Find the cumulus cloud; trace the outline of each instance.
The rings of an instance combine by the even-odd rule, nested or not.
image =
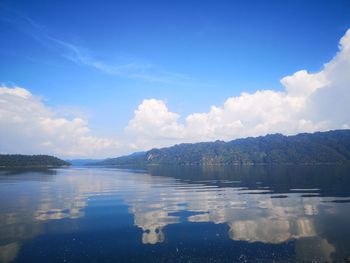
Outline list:
[[[91,156],[104,155],[113,152],[120,144],[114,139],[100,138],[91,135],[87,122],[80,118],[69,119],[56,116],[53,110],[48,107],[43,103],[42,99],[33,95],[26,89],[17,87],[13,88],[4,87],[0,87],[0,152],[5,153],[28,153],[26,154],[39,153],[56,154],[62,156]]]
[[[311,73],[306,70],[301,70],[279,80],[284,87],[281,91],[271,90],[258,90],[253,93],[243,93],[238,96],[228,98],[221,106],[212,106],[208,112],[190,114],[181,121],[180,115],[168,109],[165,101],[154,99],[145,99],[134,112],[134,116],[129,122],[123,134],[111,139],[92,136],[86,120],[81,118],[70,119],[58,116],[55,111],[46,106],[41,99],[32,94],[28,90],[18,87],[14,88],[0,87],[0,151],[12,153],[49,153],[64,156],[111,156],[136,150],[146,150],[153,147],[169,146],[176,143],[221,140],[230,140],[242,137],[264,135],[270,133],[295,134],[301,132],[309,132],[333,129],[350,128],[350,28],[339,42],[339,51],[319,72]]]
[[[346,128],[350,127],[350,78],[350,31],[349,29],[339,42],[339,51],[333,59],[324,65],[322,71],[311,73],[305,70],[301,70],[289,76],[284,77],[280,81],[284,88],[282,91],[266,90],[259,90],[253,93],[243,93],[239,96],[229,98],[220,106],[212,106],[209,112],[189,114],[183,123],[179,122],[179,115],[168,110],[163,100],[144,100],[136,111],[126,130],[137,135],[139,147],[171,145],[175,142],[191,142],[217,140],[230,140],[241,137],[264,135],[270,133],[295,134],[301,132],[309,132],[332,129]]]
[[[125,130],[128,137],[132,137],[134,141],[130,146],[136,149],[146,149],[152,146],[155,142],[157,146],[162,146],[167,145],[172,142],[175,143],[184,138],[183,133],[185,127],[178,122],[180,115],[170,111],[163,100],[149,99],[142,102],[135,111],[133,119],[129,121],[129,123]]]

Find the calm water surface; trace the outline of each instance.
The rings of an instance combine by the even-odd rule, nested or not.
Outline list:
[[[281,167],[185,168],[153,168],[146,171],[138,170],[121,170],[110,168],[74,168],[50,170],[22,170],[0,171],[0,262],[188,262],[350,262],[350,167],[332,166],[303,167],[285,166]]]

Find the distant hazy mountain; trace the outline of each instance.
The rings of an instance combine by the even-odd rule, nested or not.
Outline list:
[[[130,165],[128,164],[135,165],[142,165],[147,163],[143,162],[147,159],[146,158],[148,152],[136,152],[129,155],[115,158],[109,158],[102,161],[93,163],[95,165]]]
[[[64,160],[66,161],[73,165],[74,166],[83,166],[92,164],[97,163],[103,161],[102,159],[67,159],[69,160]]]
[[[279,134],[268,135],[254,138],[239,139],[228,142],[219,141],[188,144],[181,144],[170,147],[150,150],[146,152],[136,153],[131,155],[108,159],[97,164],[102,165],[122,165],[126,166],[143,165],[171,164],[178,165],[227,165],[262,164],[295,164],[350,163],[350,130],[337,130],[325,132],[304,133],[293,136],[286,136]]]
[[[0,167],[57,167],[70,165],[70,163],[62,160],[56,157],[47,155],[27,155],[13,154],[9,155],[5,154],[0,154]]]

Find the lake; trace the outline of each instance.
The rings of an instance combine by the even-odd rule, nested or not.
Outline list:
[[[249,166],[245,167],[151,167],[147,169],[83,168],[67,168],[47,170],[0,170],[0,262],[85,262],[294,262],[350,262],[350,168],[346,166]]]

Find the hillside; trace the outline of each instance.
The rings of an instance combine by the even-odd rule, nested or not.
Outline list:
[[[70,163],[62,160],[56,157],[47,155],[31,155],[9,154],[0,154],[0,167],[57,167],[70,165]]]
[[[334,130],[334,131],[310,133],[304,133],[292,136],[286,136],[279,134],[268,135],[252,138],[239,139],[227,142],[219,141],[187,144],[181,144],[170,147],[149,150],[149,151],[116,158],[107,159],[97,164],[100,165],[122,165],[126,166],[141,165],[156,165],[160,164],[183,165],[235,165],[268,164],[323,164],[350,163],[350,130]]]

